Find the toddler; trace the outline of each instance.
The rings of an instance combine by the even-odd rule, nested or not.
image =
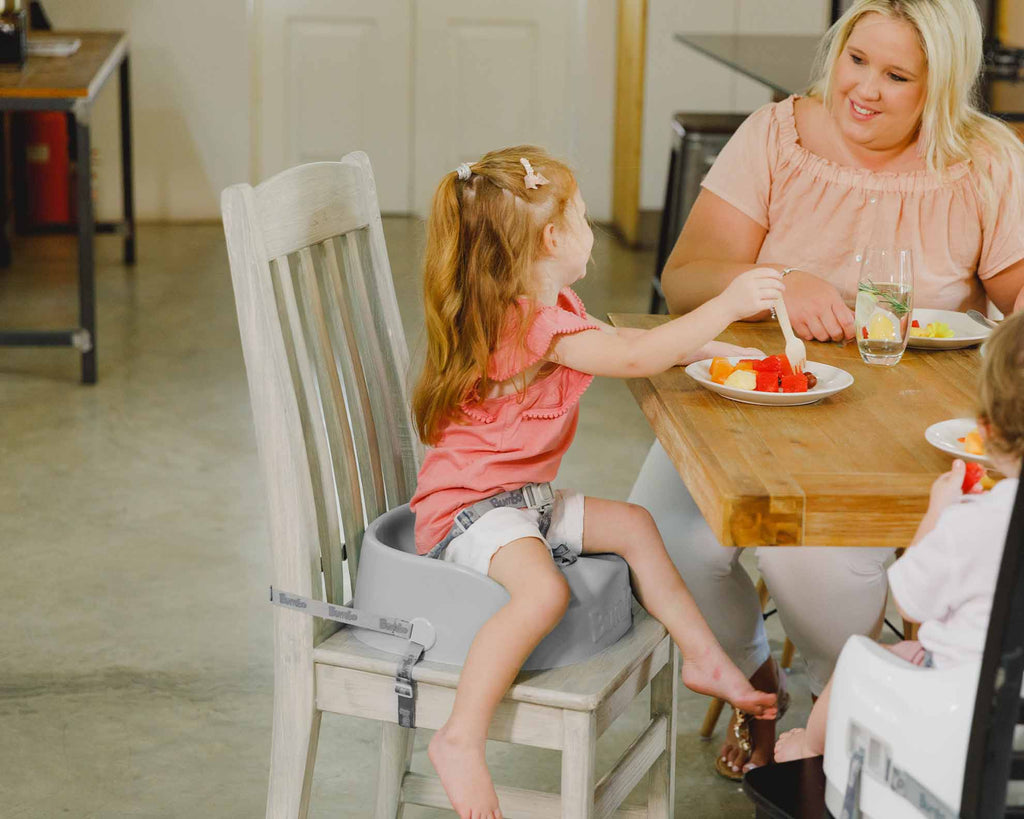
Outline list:
[[[429,219],[424,276],[427,346],[425,367],[414,392],[413,407],[419,435],[428,446],[412,501],[417,551],[485,573],[506,588],[511,600],[482,626],[470,647],[449,719],[431,740],[428,752],[455,811],[465,819],[495,819],[501,815],[484,754],[488,726],[496,707],[534,646],[559,622],[569,603],[569,588],[556,563],[572,562],[581,553],[616,553],[628,562],[634,593],[650,614],[663,623],[683,655],[682,680],[692,690],[722,698],[762,719],[775,717],[776,694],[756,691],[720,647],[667,554],[651,515],[642,507],[549,488],[577,427],[579,399],[595,375],[642,378],[702,358],[757,353],[712,341],[732,322],[768,309],[784,290],[779,272],[758,268],[739,277],[721,294],[685,316],[648,331],[616,329],[590,316],[570,285],[584,276],[594,240],[582,198],[570,168],[536,147],[520,146],[491,153],[446,175],[436,190]]]
[[[982,659],[990,612],[1024,454],[1024,312],[1008,317],[987,341],[980,377],[980,411],[977,425],[992,464],[1007,477],[985,494],[962,495],[965,462],[956,459],[950,472],[941,475],[932,486],[929,507],[907,552],[888,569],[889,586],[901,614],[909,622],[920,623],[919,640],[902,642],[889,647],[896,655],[914,664],[940,668]],[[813,707],[806,729],[797,729],[784,733],[775,744],[775,760],[779,762],[823,754],[831,681]]]

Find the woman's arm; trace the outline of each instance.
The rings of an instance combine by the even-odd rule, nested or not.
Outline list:
[[[686,313],[721,293],[735,277],[756,265],[756,258],[768,232],[751,218],[710,191],[702,189],[689,214],[682,231],[666,263],[662,276],[662,284],[670,312]]]
[[[670,310],[677,313],[685,312],[720,293],[730,281],[756,264],[767,230],[748,216],[712,192],[703,189],[695,202],[663,272],[662,284]],[[824,341],[852,338],[855,330],[853,313],[845,304],[835,287],[809,272],[796,270],[787,277],[786,305],[795,332],[802,338]],[[766,264],[777,270],[784,270],[785,264]],[[763,313],[748,320],[763,320],[767,315]]]
[[[981,281],[988,297],[1002,313],[1006,315],[1024,309],[1024,260],[1021,260],[990,277]]]
[[[733,321],[765,309],[784,292],[781,277],[777,271],[767,268],[757,268],[736,279],[724,292],[687,314],[650,330],[632,330],[628,333],[607,332],[604,328],[557,336],[545,359],[589,374],[616,377],[640,377],[656,374],[687,360],[723,331]]]

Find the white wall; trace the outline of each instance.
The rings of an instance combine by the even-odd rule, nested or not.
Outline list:
[[[766,87],[720,65],[674,39],[675,32],[727,34],[815,34],[824,32],[828,24],[829,0],[649,0],[641,192],[641,210],[653,210],[662,208],[670,147],[672,115],[678,111],[749,112],[772,100]]]
[[[144,220],[181,220],[219,219],[219,192],[227,185],[248,179],[250,166],[249,99],[249,58],[246,10],[249,0],[171,0],[163,2],[140,2],[136,0],[106,0],[90,2],[79,0],[45,0],[44,7],[55,29],[126,29],[130,37],[134,166],[137,218]],[[94,171],[99,218],[114,218],[121,214],[120,150],[117,73],[102,90],[94,107],[92,140],[99,157]]]
[[[56,28],[118,28],[129,30],[132,57],[133,113],[137,215],[140,219],[181,221],[219,218],[219,191],[227,185],[250,178],[250,58],[246,10],[259,0],[176,0],[165,2],[130,0],[45,0],[45,8]],[[761,86],[716,64],[672,39],[673,32],[817,33],[825,29],[829,0],[649,0],[649,18],[641,198],[642,209],[661,208],[668,156],[671,114],[686,109],[749,111],[771,98]],[[577,65],[574,134],[569,159],[577,170],[593,217],[606,221],[611,215],[617,0],[557,0],[572,3],[579,21],[580,41],[565,44]],[[99,217],[108,219],[121,213],[117,84],[115,76],[102,92],[94,110],[93,143],[99,153],[96,174]]]

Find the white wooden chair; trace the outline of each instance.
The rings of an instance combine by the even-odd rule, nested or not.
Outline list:
[[[351,153],[338,162],[313,163],[287,170],[257,186],[235,185],[222,192],[222,210],[270,522],[274,587],[338,604],[346,599],[344,573],[356,584],[359,549],[365,525],[387,509],[407,501],[414,486],[419,449],[410,423],[406,384],[408,355],[392,284],[371,168],[365,153]],[[677,653],[663,627],[635,605],[633,627],[619,642],[589,660],[558,669],[521,673],[496,713],[490,738],[562,751],[561,795],[498,786],[503,813],[508,817],[668,817],[673,814]],[[355,641],[350,628],[275,606],[275,690],[268,818],[306,816],[322,711],[375,719],[383,724],[374,816],[383,819],[395,818],[403,803],[449,807],[439,780],[409,772],[414,730],[397,726],[394,680],[398,658]],[[651,722],[606,776],[595,782],[595,741],[649,684]],[[460,668],[423,661],[416,666],[418,727],[438,729],[449,716]],[[650,772],[646,804],[623,806],[621,801]]]

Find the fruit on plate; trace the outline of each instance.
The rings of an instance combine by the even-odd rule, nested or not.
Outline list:
[[[755,390],[757,383],[757,376],[754,372],[746,370],[737,369],[729,375],[723,383],[725,386],[752,391]]]
[[[779,371],[770,371],[762,370],[755,372],[756,380],[756,384],[755,389],[760,392],[779,392]]]
[[[951,338],[955,337],[955,333],[946,322],[929,322],[925,328],[921,328],[919,322],[913,320],[910,331],[910,337],[921,338]]]
[[[966,466],[961,489],[964,494],[983,491],[981,486],[976,487],[982,480],[985,476],[985,469],[979,464],[970,461]]]
[[[724,384],[726,380],[736,368],[736,367],[729,362],[727,358],[721,357],[714,357],[709,369],[710,379],[716,383]]]
[[[709,368],[709,375],[713,382],[740,389],[751,390],[762,392],[805,392],[816,387],[817,379],[813,372],[794,373],[790,363],[785,355],[774,355],[761,359],[741,359],[735,366],[723,357],[713,358]]]
[[[976,427],[965,436],[956,440],[964,445],[964,451],[970,454],[982,456],[985,454],[984,443]]]

